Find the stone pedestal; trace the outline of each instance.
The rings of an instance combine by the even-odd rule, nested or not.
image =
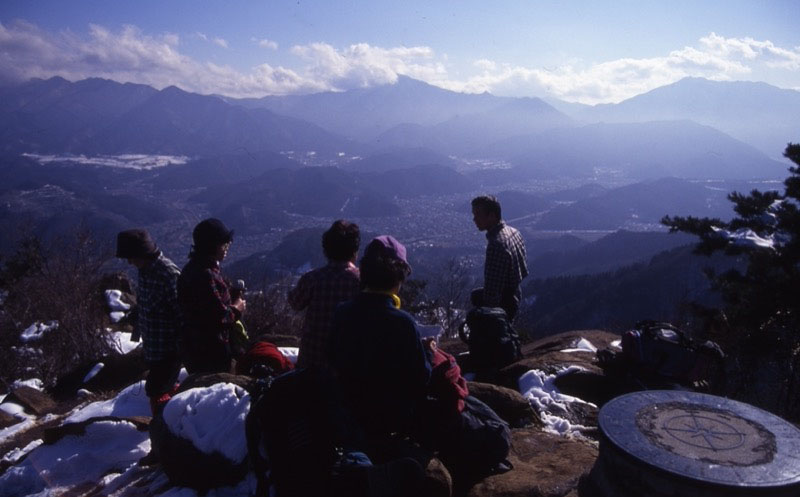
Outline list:
[[[598,460],[592,471],[592,482],[605,497],[651,496],[660,497],[695,496],[699,497],[746,496],[800,496],[800,430],[783,419],[747,404],[706,394],[678,391],[645,391],[620,396],[607,403],[600,412],[598,421],[602,437]]]

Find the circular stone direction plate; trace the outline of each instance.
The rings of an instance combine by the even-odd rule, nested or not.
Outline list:
[[[603,434],[613,445],[634,458],[648,465],[682,477],[722,486],[737,487],[780,487],[800,483],[800,430],[777,416],[747,404],[724,398],[700,393],[680,391],[644,391],[624,395],[611,400],[600,410],[598,422]]]

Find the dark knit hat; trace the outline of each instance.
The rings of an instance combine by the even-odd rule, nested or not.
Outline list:
[[[158,253],[158,248],[146,230],[142,229],[131,229],[120,232],[117,237],[117,242],[116,257],[128,259],[133,258],[146,258],[154,256]]]
[[[210,218],[202,221],[193,229],[193,240],[195,249],[203,251],[212,249],[216,247],[232,241],[234,231],[227,228],[221,220],[214,218]]]

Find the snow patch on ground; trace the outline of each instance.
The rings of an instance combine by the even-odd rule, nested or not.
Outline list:
[[[121,354],[127,354],[139,347],[141,342],[131,340],[132,333],[127,332],[111,332],[108,339],[109,343],[113,349],[117,351]]]
[[[22,462],[9,468],[0,478],[1,495],[58,495],[80,484],[99,482],[104,475],[114,472],[123,472],[149,451],[149,440],[147,431],[139,431],[133,423],[122,421],[103,421],[88,425],[85,434],[78,436],[66,436],[53,445],[42,445],[31,451]]]
[[[13,464],[17,463],[20,459],[36,448],[43,444],[43,440],[38,439],[31,442],[23,448],[15,448],[6,454],[2,457],[2,461],[8,463]]]
[[[25,412],[24,407],[17,403],[13,402],[5,402],[0,405],[0,410],[1,410],[14,417],[22,419],[32,417]]]
[[[186,156],[135,154],[107,155],[87,156],[82,154],[78,155],[50,155],[44,154],[24,153],[23,156],[31,158],[41,164],[58,163],[73,163],[90,166],[100,166],[127,169],[142,170],[147,170],[174,165],[182,165],[187,163],[190,159]]]
[[[103,401],[94,402],[73,413],[66,419],[65,423],[71,423],[83,421],[93,417],[110,416],[122,417],[141,416],[151,416],[149,401],[144,389],[144,380],[129,386],[122,391],[114,398]]]
[[[58,321],[50,321],[46,323],[42,322],[35,322],[23,331],[20,335],[20,340],[24,343],[40,340],[47,332],[57,329],[59,325]]]
[[[564,417],[568,412],[568,405],[572,403],[581,403],[593,405],[578,398],[560,393],[555,385],[555,380],[560,376],[578,371],[585,371],[579,366],[571,366],[561,370],[556,374],[549,374],[537,369],[531,370],[521,376],[518,381],[519,389],[523,396],[528,399],[534,409],[539,412],[542,420],[545,424],[544,431],[561,435],[576,435],[588,428],[581,425],[573,424]]]
[[[0,444],[5,443],[9,439],[18,433],[26,430],[33,426],[37,422],[33,419],[29,418],[20,423],[18,423],[0,430]],[[4,406],[7,404],[1,404]]]
[[[122,294],[121,290],[114,289],[109,290],[105,290],[104,294],[105,294],[107,304],[112,311],[126,311],[130,310],[130,304],[126,303],[121,300]]]
[[[580,338],[571,348],[563,349],[560,352],[570,353],[575,352],[587,352],[596,353],[597,349],[590,341],[584,338]]]
[[[24,380],[15,380],[12,384],[12,390],[20,386],[25,386],[41,391],[43,390],[43,383],[41,379],[35,378]]]
[[[241,463],[247,455],[244,422],[250,407],[250,396],[245,390],[238,386],[228,383],[221,383],[205,388],[193,388],[174,396],[164,407],[164,419],[167,426],[172,433],[192,442],[195,447],[207,454],[218,452],[236,464]]]
[[[299,347],[278,347],[279,352],[288,359],[289,359],[292,364],[296,364],[299,352]]]
[[[83,379],[83,383],[86,383],[96,376],[105,366],[103,362],[98,362],[85,376]]]

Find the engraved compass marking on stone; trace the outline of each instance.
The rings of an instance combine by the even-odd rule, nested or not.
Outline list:
[[[750,466],[771,462],[776,451],[775,436],[759,423],[742,417],[730,411],[697,404],[679,402],[655,403],[639,409],[636,415],[636,424],[642,434],[653,444],[675,455],[698,461],[727,466]]]
[[[679,415],[665,421],[662,427],[668,434],[681,442],[701,448],[711,449],[715,451],[735,449],[742,446],[745,440],[745,434],[739,431],[734,427],[720,420],[705,416],[701,416],[693,413]]]

